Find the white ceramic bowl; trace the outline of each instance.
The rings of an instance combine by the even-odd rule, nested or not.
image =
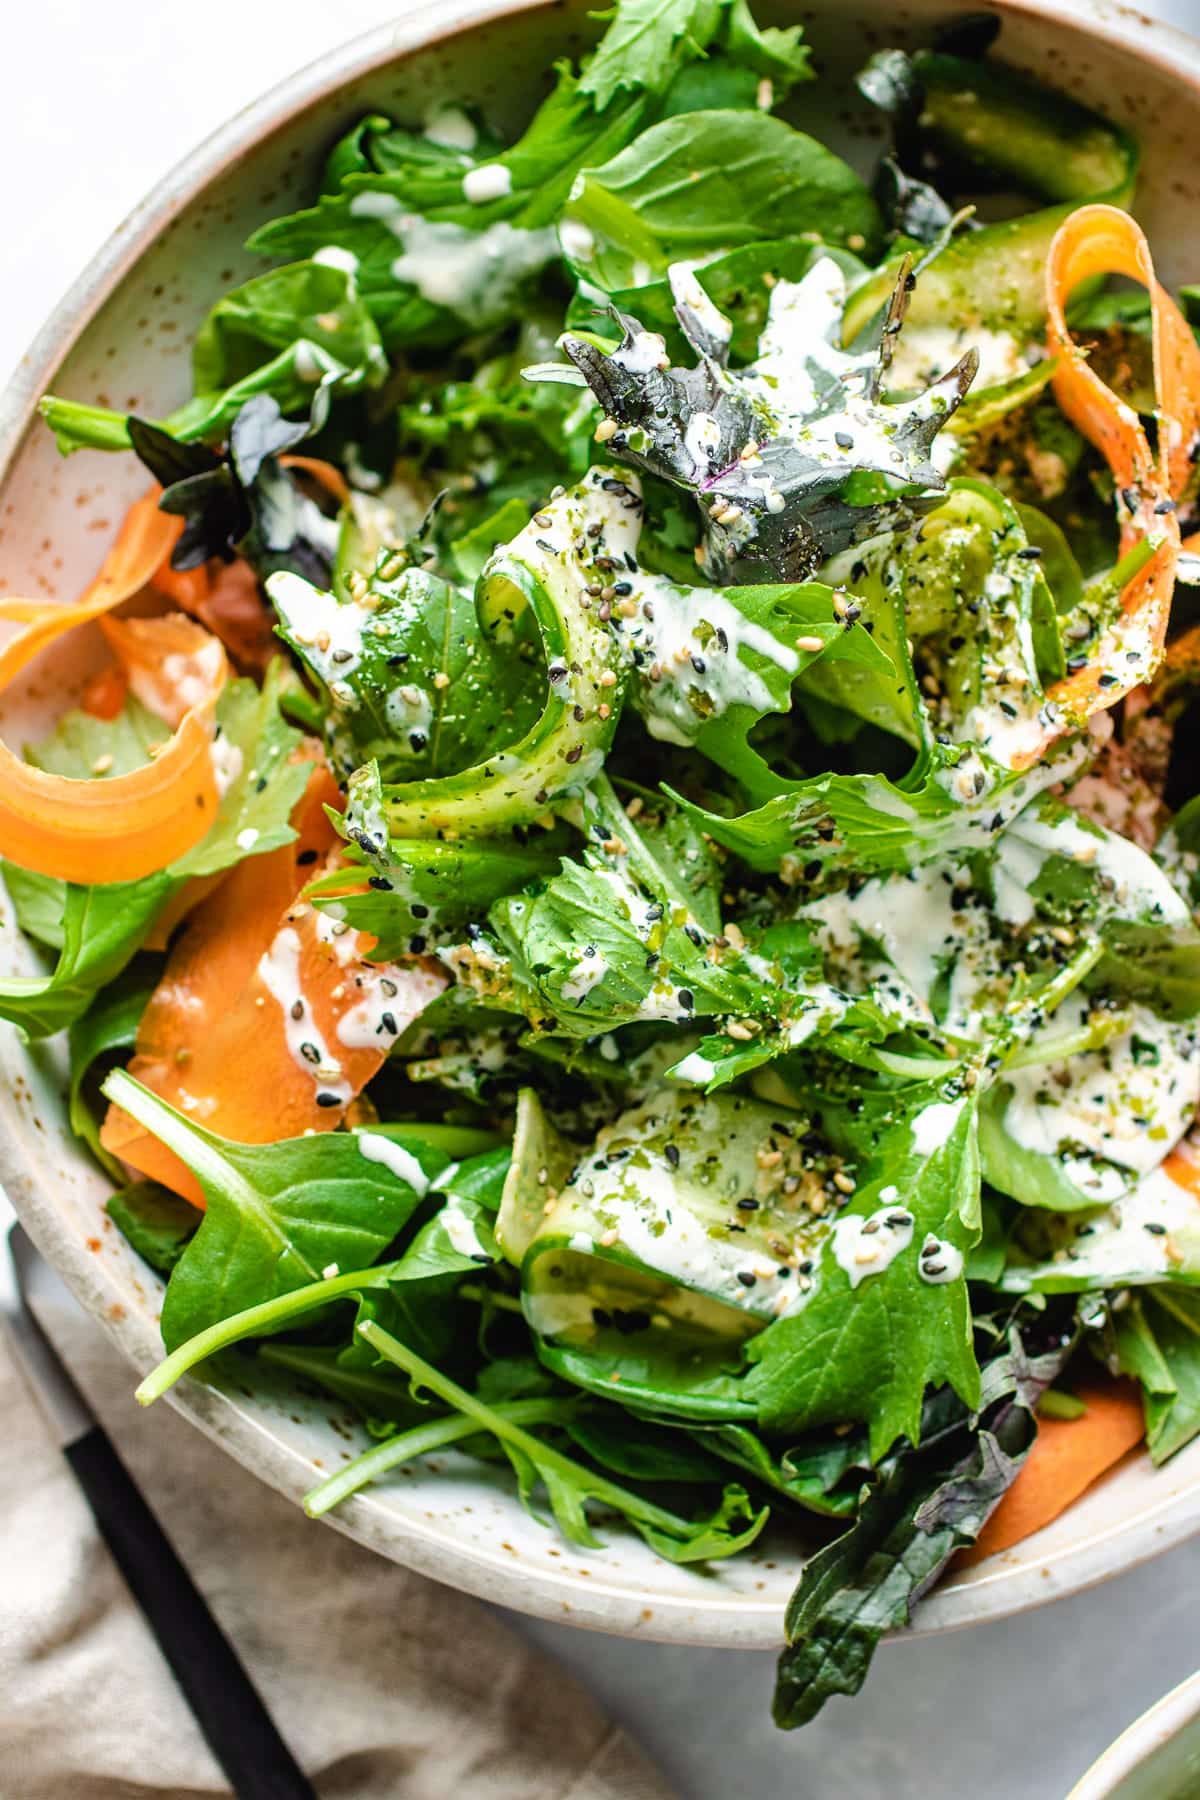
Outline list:
[[[1098,1760],[1068,1796],[1068,1800],[1193,1800],[1200,1791],[1200,1672],[1179,1685],[1131,1724]]]
[[[423,13],[382,28],[298,75],[236,118],[163,181],[87,270],[28,353],[0,410],[0,590],[70,598],[92,574],[122,512],[146,479],[132,459],[83,452],[64,463],[32,409],[43,390],[160,415],[187,396],[186,344],[205,310],[227,286],[263,265],[240,246],[259,221],[304,203],[315,190],[322,151],[344,126],[368,109],[419,118],[434,98],[475,99],[499,126],[517,127],[543,93],[541,70],[594,41],[593,0],[440,0]],[[447,1454],[375,1487],[337,1512],[330,1522],[386,1555],[450,1584],[545,1617],[647,1638],[723,1646],[774,1647],[804,1544],[782,1529],[747,1555],[703,1573],[663,1564],[639,1541],[613,1533],[604,1552],[584,1554],[525,1516],[506,1482],[479,1465]],[[1200,111],[1200,45],[1104,0],[999,0],[1002,55],[1131,124],[1145,147],[1140,209],[1168,282],[1200,277],[1200,176],[1194,151]],[[0,1028],[0,1178],[38,1245],[143,1372],[158,1359],[160,1286],[103,1216],[107,1182],[70,1137],[64,1108],[64,1048],[55,1042],[28,1047]],[[1200,1442],[1159,1473],[1135,1457],[1044,1533],[944,1585],[919,1608],[917,1628],[930,1631],[1012,1613],[1091,1584],[1183,1539],[1200,1526]],[[358,1429],[337,1405],[316,1402],[263,1369],[250,1384],[183,1383],[172,1401],[261,1478],[294,1499],[358,1448]],[[934,0],[818,0],[803,8],[754,0],[760,18],[805,21],[825,77],[797,95],[797,118],[865,164],[875,153],[879,128],[854,107],[848,79],[872,48],[918,34],[950,9]],[[4,738],[19,745],[75,695],[97,647],[79,633],[4,698]],[[33,972],[37,959],[0,913],[0,972]]]

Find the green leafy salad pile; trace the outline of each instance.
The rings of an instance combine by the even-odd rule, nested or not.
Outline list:
[[[581,1547],[634,1531],[669,1560],[708,1566],[782,1527],[809,1549],[788,1614],[774,1710],[791,1727],[862,1683],[874,1649],[984,1525],[1035,1443],[1039,1406],[1069,1414],[1080,1375],[1131,1373],[1144,1385],[1148,1450],[1160,1462],[1200,1430],[1200,1221],[1185,1141],[1200,1099],[1200,802],[1187,752],[1194,660],[1075,730],[1052,690],[1087,660],[1155,541],[1123,547],[1109,468],[1055,404],[1045,346],[1047,248],[1073,206],[1132,199],[1138,151],[1121,130],[992,63],[978,19],[920,53],[879,53],[859,78],[891,145],[870,185],[802,127],[818,82],[798,29],[760,30],[743,0],[620,0],[594,53],[563,65],[518,140],[502,143],[467,98],[407,124],[368,115],[332,147],[312,206],[261,226],[249,245],[272,264],[220,299],[196,338],[193,400],[154,422],[51,396],[42,408],[62,447],[136,451],[185,522],[176,567],[244,557],[271,605],[281,653],[263,684],[234,681],[220,703],[242,767],[201,856],[121,888],[67,886],[11,867],[5,877],[22,927],[59,957],[44,979],[0,983],[0,1013],[34,1036],[70,1027],[73,1125],[121,1179],[98,1134],[105,1096],[177,1154],[201,1186],[205,1213],[150,1181],[114,1193],[111,1217],[167,1282],[161,1327],[169,1355],[142,1397],[230,1346],[244,1380],[265,1360],[357,1409],[368,1445],[309,1495],[314,1515],[434,1448],[510,1464],[522,1503]],[[285,843],[305,775],[289,758],[303,731],[319,738],[341,791],[342,860],[306,890],[330,924],[371,933],[376,963],[437,969],[443,989],[403,1031],[342,1129],[252,1146],[221,1137],[121,1069],[164,963],[150,928],[182,884]],[[1072,302],[1072,328],[1154,428],[1149,298],[1090,287]],[[161,728],[131,697],[113,722],[73,713],[30,758],[63,774],[135,766]],[[288,456],[331,462],[349,483],[344,505]]]

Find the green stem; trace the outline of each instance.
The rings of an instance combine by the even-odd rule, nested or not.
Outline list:
[[[464,1283],[459,1287],[458,1292],[461,1297],[479,1305],[489,1302],[499,1309],[506,1310],[519,1315],[523,1314],[523,1308],[519,1297],[508,1294],[498,1289],[487,1288],[480,1284]]]
[[[1103,609],[1111,602],[1119,599],[1128,583],[1144,568],[1161,547],[1164,540],[1161,534],[1151,534],[1142,538],[1127,551],[1113,567],[1085,584],[1082,591],[1081,604],[1083,608]]]
[[[497,1411],[463,1389],[374,1322],[367,1319],[357,1326],[359,1335],[384,1358],[409,1373],[415,1386],[427,1388],[446,1404],[474,1419],[475,1424],[516,1448],[539,1470],[552,1469],[567,1481],[577,1485],[581,1475],[586,1475],[587,1495],[634,1519],[685,1541],[695,1529],[679,1517],[583,1467],[499,1415]]]
[[[1103,1015],[1096,1025],[1084,1024],[1074,1031],[1061,1033],[1056,1036],[1048,1034],[1035,1036],[1013,1052],[1004,1063],[1005,1070],[1013,1070],[1051,1061],[1056,1061],[1097,1048],[1129,1028],[1132,1015],[1127,1012],[1116,1012]]]
[[[479,1424],[459,1413],[453,1413],[403,1431],[371,1447],[318,1485],[303,1498],[304,1509],[311,1518],[319,1518],[363,1487],[377,1480],[391,1468],[448,1445],[479,1434]],[[575,1401],[541,1398],[497,1404],[493,1413],[516,1425],[564,1423],[576,1409]]]
[[[386,1264],[329,1279],[323,1279],[239,1312],[199,1332],[176,1349],[149,1373],[135,1392],[139,1404],[148,1405],[159,1398],[197,1364],[246,1337],[264,1334],[332,1301],[348,1297],[360,1297],[363,1290],[385,1284],[396,1264]]]

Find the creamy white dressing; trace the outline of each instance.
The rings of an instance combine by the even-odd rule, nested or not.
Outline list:
[[[639,329],[634,335],[630,344],[619,348],[612,353],[611,361],[631,374],[644,374],[668,366],[665,340],[660,334]]]
[[[462,181],[464,197],[473,204],[485,204],[493,200],[508,196],[512,191],[512,174],[508,166],[498,163],[480,165],[466,172]]]
[[[485,1248],[478,1235],[474,1221],[452,1196],[437,1216],[453,1249],[457,1254],[479,1262],[490,1262],[494,1259]]]
[[[348,1049],[390,1049],[394,1042],[445,987],[445,977],[415,963],[407,966],[389,965],[377,971],[366,967],[354,980],[360,999],[340,1017],[337,1028],[338,1039]]]
[[[276,935],[269,949],[259,960],[257,975],[281,1009],[287,1051],[296,1066],[312,1079],[320,1094],[328,1094],[340,1105],[346,1105],[353,1097],[353,1089],[343,1076],[340,1062],[330,1052],[313,1016],[311,1005],[303,994],[300,977],[301,942],[298,933],[290,926],[284,926]]]
[[[591,229],[580,221],[564,217],[560,223],[558,229],[560,243],[563,254],[573,262],[589,262],[594,258],[596,247],[595,237]]]
[[[1200,1202],[1189,1189],[1177,1184],[1162,1167],[1143,1177],[1131,1191],[1107,1209],[1078,1216],[1072,1241],[1055,1250],[1049,1267],[1052,1274],[1060,1264],[1073,1280],[1090,1281],[1103,1286],[1114,1286],[1127,1279],[1146,1280],[1171,1277],[1185,1262],[1193,1273],[1200,1269]],[[1017,1265],[1006,1273],[1005,1286],[1015,1289],[1030,1285],[1032,1275]]]
[[[1193,1123],[1200,1100],[1200,1057],[1193,1028],[1161,1019],[1146,1006],[1133,1005],[1130,1029],[1096,1048],[1050,1063],[1013,1070],[1003,1077],[1010,1091],[1003,1117],[1004,1130],[1020,1147],[1055,1158],[1072,1184],[1098,1203],[1119,1199],[1142,1176],[1155,1169]],[[1054,1029],[1066,1032],[1085,1026],[1092,1008],[1087,996],[1076,991],[1063,1002],[1055,1014]]]
[[[311,260],[316,263],[336,269],[352,277],[356,275],[359,265],[359,259],[355,253],[339,245],[328,245],[321,247],[313,253]]]
[[[1005,904],[1013,906],[1012,883],[1029,888],[1050,856],[1059,856],[1090,865],[1101,876],[1111,882],[1115,904],[1121,915],[1132,919],[1147,916],[1160,923],[1185,924],[1190,920],[1190,910],[1164,873],[1145,851],[1121,836],[1069,813],[1051,818],[1032,813],[1017,819],[1003,840],[1003,856],[997,860],[1005,875]]]
[[[975,391],[1002,384],[1028,371],[1031,362],[1024,345],[1010,332],[973,324],[950,325],[934,324],[906,325],[900,335],[889,375],[889,385],[897,390],[922,389],[950,370],[968,349],[974,348],[979,354],[979,369],[974,384]]]
[[[668,279],[673,298],[677,305],[687,308],[708,336],[719,344],[728,344],[732,334],[732,323],[717,307],[698,280],[695,272],[698,265],[692,262],[678,261],[668,266]]]
[[[210,745],[210,757],[218,796],[223,798],[231,786],[241,775],[244,765],[243,754],[239,746],[232,742],[223,730],[218,730]]]
[[[953,1283],[963,1275],[964,1259],[960,1249],[931,1233],[924,1238],[918,1260],[918,1272],[921,1279],[931,1285],[941,1285]]]
[[[845,1215],[835,1222],[829,1235],[835,1261],[848,1277],[852,1289],[856,1289],[867,1277],[883,1273],[912,1242],[914,1223],[912,1214],[901,1208],[884,1206],[867,1217],[858,1214]]]
[[[401,1145],[382,1135],[359,1129],[355,1134],[360,1152],[369,1161],[387,1168],[392,1174],[412,1188],[418,1196],[424,1196],[431,1186],[431,1180],[425,1173],[416,1157]],[[438,1216],[444,1218],[444,1212]]]
[[[951,1102],[940,1101],[932,1103],[915,1116],[911,1123],[912,1146],[915,1154],[926,1158],[932,1155],[947,1142],[954,1130],[965,1103],[962,1099]]]
[[[561,985],[561,997],[569,1002],[584,1000],[603,979],[608,970],[608,963],[602,952],[596,946],[588,944],[580,951],[567,978]]]
[[[670,1071],[672,1079],[699,1086],[707,1086],[715,1074],[715,1065],[697,1051],[693,1051],[678,1062]]]
[[[473,151],[478,140],[478,132],[472,120],[461,107],[452,103],[440,103],[427,111],[422,135],[429,141],[442,147],[467,152]]]
[[[435,222],[407,210],[393,195],[369,189],[352,197],[351,214],[375,218],[402,243],[402,251],[390,268],[395,280],[413,285],[425,300],[453,311],[468,325],[484,326],[505,316],[518,289],[558,253],[558,237],[553,226],[530,231],[499,220],[482,232],[449,221]]]
[[[346,679],[357,670],[364,651],[363,634],[374,617],[373,610],[350,599],[342,600],[333,593],[320,589],[291,571],[278,571],[267,578],[266,589],[287,631],[302,648],[306,660],[344,708],[350,709],[359,704]]]
[[[684,745],[693,743],[706,721],[739,704],[763,712],[776,705],[766,680],[743,659],[742,650],[752,651],[790,675],[799,669],[799,656],[765,627],[748,620],[726,596],[717,590],[679,587],[660,577],[644,577],[639,590],[645,604],[625,632],[627,643],[641,653],[643,670],[649,667],[651,678],[641,683],[635,699],[650,734],[661,741]]]

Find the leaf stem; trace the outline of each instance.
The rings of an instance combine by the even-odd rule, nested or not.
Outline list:
[[[135,1393],[139,1404],[148,1405],[159,1398],[197,1364],[246,1337],[267,1333],[333,1300],[359,1296],[363,1290],[383,1285],[396,1265],[387,1264],[312,1283],[236,1313],[198,1333],[177,1348],[146,1376]]]
[[[686,1521],[587,1469],[544,1443],[459,1386],[373,1321],[365,1320],[357,1326],[358,1333],[379,1355],[409,1373],[414,1385],[426,1388],[448,1405],[467,1415],[483,1428],[524,1454],[540,1470],[550,1468],[575,1487],[585,1478],[587,1495],[629,1517],[686,1541],[696,1529]]]
[[[366,1485],[375,1481],[393,1467],[460,1440],[479,1435],[479,1424],[458,1411],[402,1431],[375,1445],[317,1485],[303,1499],[304,1510],[311,1518],[319,1518]],[[495,1405],[493,1413],[516,1425],[565,1423],[578,1407],[575,1400],[536,1398]]]

